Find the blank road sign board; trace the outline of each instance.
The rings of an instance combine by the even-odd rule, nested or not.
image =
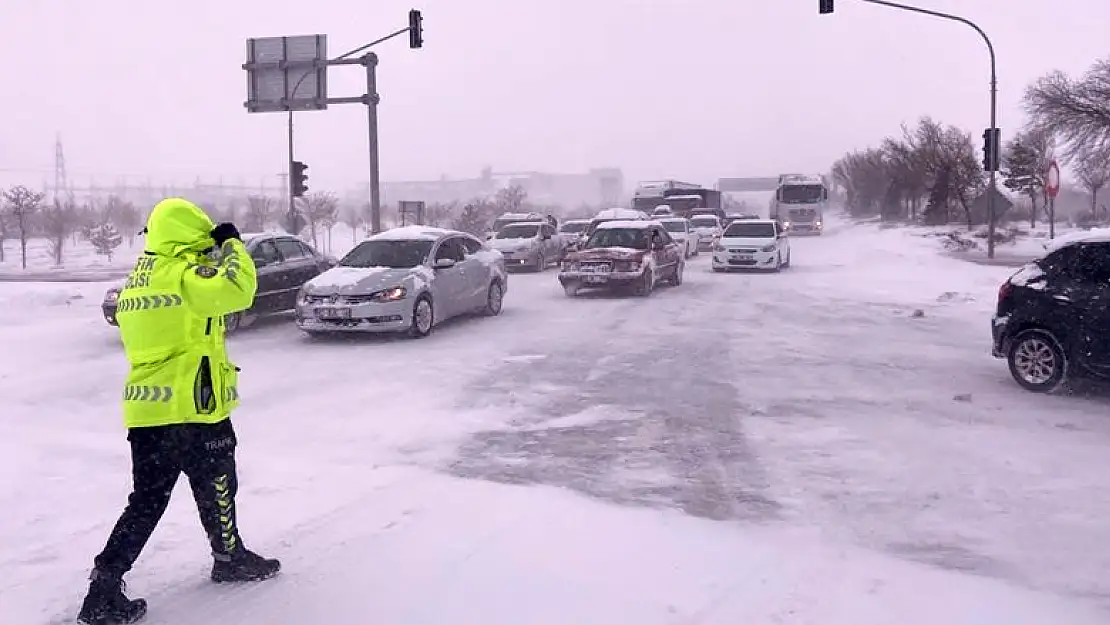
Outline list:
[[[250,113],[322,110],[327,109],[327,39],[325,34],[296,36],[247,39],[247,58],[243,67],[247,72],[247,100],[244,105]]]

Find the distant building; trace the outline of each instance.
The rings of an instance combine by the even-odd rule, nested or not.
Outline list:
[[[496,172],[487,167],[476,178],[460,179],[442,178],[438,180],[418,181],[383,182],[381,192],[383,204],[392,204],[404,200],[421,200],[429,204],[438,203],[463,202],[477,198],[491,198],[501,189],[516,185],[526,190],[530,202],[543,205],[557,205],[572,209],[585,204],[593,206],[614,206],[620,203],[624,195],[624,177],[619,168],[599,168],[576,174],[558,174],[530,171]],[[366,186],[351,194],[352,196],[367,197]]]

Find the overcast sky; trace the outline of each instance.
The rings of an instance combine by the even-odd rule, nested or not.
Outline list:
[[[629,180],[676,177],[709,184],[720,176],[757,176],[789,171],[824,171],[843,151],[871,144],[925,113],[980,134],[988,119],[988,57],[980,37],[962,25],[850,0],[839,0],[835,15],[818,16],[816,0],[426,0],[422,2],[317,0],[1,0],[0,5],[3,136],[0,159],[3,181],[37,184],[53,173],[55,134],[62,133],[71,178],[81,183],[92,174],[105,183],[126,173],[189,181],[196,175],[259,178],[285,171],[285,117],[245,113],[245,38],[325,33],[333,56],[405,25],[409,8],[421,8],[425,16],[425,49],[409,50],[403,37],[378,46],[382,172],[384,180],[472,177],[487,163],[496,170],[581,171],[591,167],[620,166]],[[961,13],[981,25],[993,39],[999,56],[1000,125],[1007,136],[1023,123],[1019,99],[1028,82],[1054,68],[1077,74],[1110,52],[1110,0],[921,0],[921,6]],[[361,105],[297,114],[297,157],[309,163],[313,189],[348,187],[366,176],[366,114]],[[358,67],[338,67],[328,74],[333,97],[364,93],[364,73]]]

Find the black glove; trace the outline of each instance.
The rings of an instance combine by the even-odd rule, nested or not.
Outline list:
[[[221,247],[225,241],[232,239],[241,239],[240,233],[235,225],[229,222],[225,222],[217,225],[209,234],[215,242],[217,247]]]

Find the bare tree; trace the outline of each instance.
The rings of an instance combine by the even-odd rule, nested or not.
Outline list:
[[[129,201],[122,201],[117,205],[115,214],[112,223],[116,225],[122,231],[128,242],[128,247],[134,247],[134,240],[138,233],[142,229],[143,223],[142,216],[138,208],[135,204]]]
[[[518,185],[512,185],[498,191],[495,197],[496,208],[504,212],[512,213],[521,211],[526,203],[528,195],[526,190],[522,187]]]
[[[327,232],[336,223],[338,208],[338,199],[334,193],[324,191],[308,194],[304,199],[305,213],[310,233],[311,240],[314,246],[319,247],[318,236],[318,230],[322,228]]]
[[[17,185],[4,192],[3,197],[7,205],[8,212],[13,218],[20,237],[21,265],[24,270],[27,266],[27,243],[30,233],[31,217],[40,209],[44,194],[39,192],[33,191],[22,185]]]
[[[458,216],[454,219],[452,227],[457,230],[480,236],[489,229],[495,213],[501,209],[498,205],[484,200],[475,200],[464,205]]]
[[[2,198],[0,198],[0,263],[4,262],[5,258],[5,252],[4,245],[8,235],[8,216],[5,210]]]
[[[78,227],[79,209],[71,196],[64,201],[56,198],[52,204],[43,208],[41,216],[43,229],[49,243],[50,251],[56,266],[62,266],[65,244]]]
[[[274,203],[273,199],[267,196],[259,195],[251,195],[247,197],[247,203],[246,212],[244,216],[245,220],[243,224],[244,231],[260,232],[264,230],[271,219],[274,207]]]
[[[1078,180],[1091,197],[1091,212],[1093,217],[1097,216],[1098,198],[1099,193],[1110,181],[1110,149],[1097,150],[1099,149],[1089,148],[1077,155],[1075,173]]]
[[[357,242],[357,235],[360,229],[366,222],[365,215],[366,217],[368,205],[361,205],[352,203],[348,203],[343,208],[341,212],[341,220],[351,231],[352,246]]]
[[[1096,62],[1086,74],[1074,81],[1061,71],[1053,72],[1039,79],[1025,90],[1024,103],[1032,126],[1062,139],[1064,143],[1063,155],[1068,162],[1076,162],[1083,150],[1090,149],[1099,151],[1110,150],[1110,57]]]

